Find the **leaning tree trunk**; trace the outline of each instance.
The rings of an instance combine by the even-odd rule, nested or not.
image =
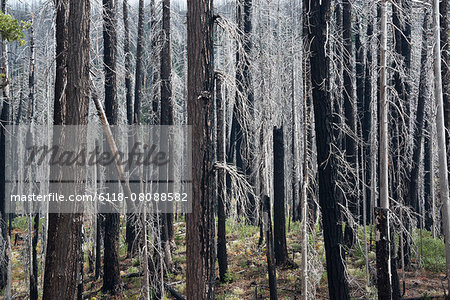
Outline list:
[[[309,22],[308,33],[311,53],[310,62],[312,67],[311,72],[312,95],[314,107],[317,153],[317,162],[319,181],[319,202],[321,206],[328,278],[329,299],[343,300],[350,299],[347,280],[345,274],[344,263],[341,257],[342,229],[338,223],[340,211],[337,196],[335,181],[337,177],[337,162],[329,146],[332,142],[333,138],[332,119],[331,96],[328,90],[329,78],[328,68],[329,64],[329,59],[325,52],[325,46],[328,40],[327,31],[329,24],[330,0],[310,1],[305,0],[304,5],[308,15]]]
[[[214,190],[213,161],[215,157],[214,144],[214,107],[213,103],[214,75],[213,52],[214,48],[213,37],[213,0],[187,0],[187,30],[188,86],[188,122],[192,127],[192,138],[193,142],[192,157],[192,212],[186,215],[186,257],[187,261],[186,278],[186,291],[187,299],[199,300],[214,299],[215,263],[215,230],[214,207]]]
[[[65,113],[55,112],[61,116],[61,125],[87,125],[88,121],[89,95],[89,52],[90,0],[72,0],[67,2],[57,1],[57,5],[62,4],[69,5],[58,9],[58,14],[65,13],[65,9],[69,10],[67,23],[59,23],[64,16],[57,15],[57,42],[59,46],[66,45],[62,49],[67,52],[66,62],[67,68],[67,82],[61,93],[60,87],[55,85],[55,102],[61,101],[60,95],[64,95],[65,101],[59,103],[59,108]],[[82,215],[75,213],[50,213],[48,223],[48,236],[46,256],[43,299],[73,299],[76,291],[77,277],[73,275],[77,272],[79,252],[79,239],[82,222]],[[74,177],[77,182],[86,177],[82,168],[76,170]],[[73,194],[84,194],[84,189],[81,185],[72,190]],[[57,191],[62,187],[58,184],[52,187]],[[59,141],[64,142],[64,136],[58,136]],[[82,144],[85,136],[81,136],[80,143]],[[57,65],[57,69],[63,67],[63,66]],[[64,30],[67,24],[67,32]]]

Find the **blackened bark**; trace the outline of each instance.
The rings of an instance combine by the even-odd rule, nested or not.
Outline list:
[[[143,81],[143,48],[144,36],[143,38],[144,32],[144,0],[139,0],[138,27],[137,47],[136,60],[135,86],[134,112],[134,124],[140,124],[141,114],[142,91]]]
[[[96,234],[95,265],[95,272],[94,277],[97,281],[100,278],[101,274],[101,252],[103,225],[103,218],[104,218],[103,214],[97,214]]]
[[[372,123],[372,112],[371,105],[373,92],[372,87],[372,47],[371,41],[373,37],[373,17],[371,17],[368,22],[367,29],[367,48],[365,72],[364,85],[364,93],[362,117],[361,123],[362,123],[363,148],[365,161],[361,163],[365,163],[365,183],[367,186],[365,190],[366,192],[366,202],[367,212],[366,219],[370,224],[371,220],[371,212],[373,208],[371,206],[371,188],[370,188],[372,181],[372,165],[371,144],[370,135]]]
[[[67,48],[63,50],[67,51],[67,69],[71,71],[67,73],[67,82],[64,92],[67,100],[62,103],[61,108],[63,112],[61,120],[63,125],[86,125],[88,121],[89,95],[89,57],[90,41],[89,37],[90,19],[90,1],[86,0],[68,1],[68,24],[58,24],[56,29],[62,29],[64,25],[68,25],[67,34]],[[76,273],[78,268],[79,246],[79,239],[83,217],[79,214],[63,214],[49,213],[47,250],[46,254],[43,299],[74,299],[77,281]],[[82,169],[75,169],[74,177],[78,180],[86,177]],[[79,194],[85,193],[82,186],[76,185],[73,192]],[[55,87],[55,97],[58,91]],[[80,138],[80,143],[86,142]],[[66,13],[64,8],[61,13]],[[61,188],[56,185],[56,189]]]
[[[270,207],[270,198],[266,195],[264,195],[263,200],[263,208],[265,233],[266,243],[266,253],[268,268],[269,284],[270,296],[270,300],[278,300],[277,292],[276,269],[275,257],[273,241],[272,227]]]
[[[39,234],[39,215],[37,212],[34,216],[33,232],[32,243],[32,274],[30,274],[30,299],[33,300],[37,300],[38,298],[38,273],[37,250],[37,246]]]
[[[423,26],[422,45],[419,89],[419,93],[417,105],[414,136],[413,155],[411,163],[412,165],[410,176],[409,197],[409,202],[414,207],[419,208],[419,175],[422,152],[422,145],[423,129],[425,110],[425,104],[427,100],[426,93],[428,80],[427,79],[427,49],[428,39],[427,41],[429,18],[429,14],[427,13],[424,19]]]
[[[278,128],[274,127],[273,132],[273,152],[274,176],[273,180],[274,194],[274,247],[276,262],[278,266],[286,265],[288,259],[286,236],[285,199],[284,164],[284,146],[283,127]]]
[[[226,274],[228,270],[228,265],[226,241],[226,219],[225,204],[226,198],[225,175],[224,169],[220,168],[217,171],[217,198],[218,204],[217,247],[217,257],[219,268],[219,277],[221,282],[226,282]],[[217,128],[216,132],[217,144],[216,154],[218,163],[225,163],[225,142],[224,119],[224,105],[222,95],[222,79],[220,74],[216,73],[215,80],[216,78],[216,108]]]
[[[325,52],[324,46],[327,40],[327,27],[330,17],[330,0],[320,1],[304,1],[306,11],[309,12],[308,19],[310,25],[308,34],[311,47],[311,55],[310,59],[311,65],[311,77],[315,122],[317,153],[317,162],[319,181],[319,202],[321,207],[323,220],[323,230],[325,246],[329,294],[329,298],[342,300],[350,299],[347,281],[344,270],[344,264],[341,257],[342,229],[338,221],[340,210],[337,200],[337,192],[335,184],[337,173],[337,160],[331,152],[329,146],[333,139],[332,119],[331,98],[327,88],[329,58]]]
[[[139,0],[138,23],[137,51],[136,56],[135,85],[133,117],[133,124],[139,125],[141,120],[142,91],[143,81],[143,52],[144,18],[145,14],[144,9],[144,0]],[[137,222],[137,216],[133,214],[128,214],[127,219],[126,229],[127,251],[128,256],[132,256],[137,250],[137,240],[139,239],[137,236],[137,230],[136,226]]]
[[[125,65],[125,77],[126,99],[126,103],[127,121],[128,125],[133,124],[133,95],[132,90],[131,67],[131,59],[130,44],[129,31],[128,8],[128,0],[123,0],[123,11],[124,33],[124,43]]]
[[[427,132],[424,139],[424,174],[425,172],[424,181],[424,199],[425,221],[425,229],[431,231],[432,231],[433,227],[433,213],[433,197],[432,191],[433,185],[432,181],[434,176],[433,175],[432,161],[433,157],[433,151],[432,142],[430,136],[432,133],[432,126],[427,120],[425,123],[425,128]]]
[[[214,108],[213,101],[214,77],[213,52],[214,48],[213,39],[213,0],[188,0],[187,4],[188,84],[188,124],[192,125],[193,148],[192,153],[192,213],[186,215],[186,256],[187,260],[186,281],[186,291],[187,299],[200,300],[214,299],[215,263],[215,245],[214,192],[213,188],[215,179],[213,168],[213,162],[215,157],[214,142]]]
[[[350,132],[345,134],[345,143],[346,159],[350,167],[356,168],[356,159],[357,157],[356,144],[351,133],[355,133],[356,129],[353,89],[353,81],[352,76],[353,72],[353,52],[351,10],[351,4],[349,0],[343,0],[343,41],[344,45],[343,64],[345,66],[343,74],[344,79],[343,103],[345,114],[345,119],[347,128]],[[346,206],[355,217],[357,213],[356,206],[358,201],[357,194],[352,190],[347,190],[347,201]],[[354,241],[354,233],[349,221],[346,221],[344,240],[347,247],[352,248]],[[347,179],[350,182],[357,182],[357,180],[350,171]]]
[[[377,277],[378,299],[392,299],[391,281],[389,269],[390,260],[389,257],[390,248],[390,244],[389,225],[388,227],[389,219],[389,210],[380,208],[376,208],[376,225],[378,234],[376,243]]]
[[[174,125],[172,87],[171,75],[172,69],[172,63],[170,23],[170,0],[163,0],[162,17],[162,46],[160,56],[161,62],[160,67],[161,85],[160,89],[161,95],[161,114],[160,119],[161,125]],[[170,248],[170,242],[173,237],[173,213],[168,213],[163,216],[163,227],[161,233],[161,240],[165,263],[168,270],[172,269],[171,253]],[[169,164],[165,165],[160,168],[160,178],[169,180],[173,178],[173,164],[169,162]],[[160,193],[172,193],[171,184],[164,184],[159,185],[164,189]],[[166,203],[167,212],[172,211],[172,203]],[[160,136],[162,139],[165,138],[165,140],[161,140],[161,145],[167,144],[167,137]],[[168,148],[169,153],[168,154],[170,158],[173,151],[173,148]],[[168,139],[172,139],[170,135]]]
[[[117,108],[117,86],[116,65],[117,39],[116,32],[115,5],[114,0],[103,0],[103,30],[104,52],[105,90],[105,111],[106,117],[110,125],[115,125],[117,122],[118,109]],[[119,241],[120,219],[120,214],[114,211],[112,204],[108,204],[111,206],[111,213],[105,214],[104,254],[103,275],[103,285],[102,289],[104,293],[115,294],[119,294],[121,290],[121,281],[119,265]],[[117,185],[113,183],[106,183],[105,187],[108,193],[112,193],[117,192]],[[115,170],[108,169],[110,178],[115,175]]]

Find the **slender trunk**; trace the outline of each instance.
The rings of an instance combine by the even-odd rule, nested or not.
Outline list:
[[[434,207],[433,205],[434,199],[432,191],[434,190],[434,181],[433,158],[432,135],[432,127],[428,120],[425,123],[425,128],[427,132],[425,136],[424,145],[424,174],[425,172],[424,181],[424,199],[425,221],[425,229],[433,232],[433,238],[434,236]]]
[[[270,300],[278,300],[277,291],[276,266],[274,249],[271,219],[270,204],[270,199],[266,194],[264,197],[263,210],[265,230],[266,246],[266,253],[268,268],[269,284],[270,296]]]
[[[274,247],[276,262],[277,266],[284,266],[288,261],[288,256],[286,238],[286,229],[285,206],[285,201],[284,160],[284,146],[283,127],[278,128],[274,127],[273,132],[273,159],[274,173],[273,177],[274,199]]]
[[[3,102],[0,119],[0,229],[1,233],[0,240],[0,251],[1,255],[0,260],[0,291],[7,285],[8,279],[8,272],[7,272],[9,260],[7,253],[8,245],[6,207],[6,179],[5,175],[6,163],[6,144],[5,140],[6,136],[6,131],[5,126],[9,124],[9,120],[10,100],[8,96],[9,87],[5,86],[2,90],[2,98]],[[1,73],[8,77],[7,54],[7,46],[6,41],[1,41]],[[6,0],[1,0],[1,8],[2,12],[6,13]]]
[[[219,277],[221,282],[225,282],[228,269],[226,239],[226,213],[225,209],[226,205],[225,173],[223,169],[219,168],[217,171],[218,219],[217,231],[217,257],[219,268]],[[216,132],[217,144],[216,155],[218,163],[225,163],[225,149],[224,112],[224,105],[222,95],[222,79],[220,74],[216,72],[216,105],[217,127],[217,134]]]
[[[356,132],[355,112],[353,90],[353,52],[351,10],[351,4],[349,0],[343,0],[343,35],[344,51],[343,55],[344,75],[344,81],[343,102],[346,126],[348,131],[345,136],[345,147],[346,159],[351,168],[356,168],[356,159],[357,157],[356,144],[352,135]],[[358,202],[357,193],[352,190],[346,191],[346,206],[352,215],[357,216],[356,205]],[[354,236],[353,229],[351,226],[351,221],[347,220],[345,230],[344,240],[347,247],[351,248],[354,243]],[[355,177],[356,172],[350,171],[348,177],[345,179],[351,182],[357,182]]]
[[[388,186],[389,186],[388,175],[388,106],[386,90],[387,82],[387,62],[386,58],[387,46],[387,23],[386,0],[382,0],[381,4],[381,36],[380,59],[380,97],[379,102],[380,112],[380,136],[379,149],[380,185],[379,189],[380,193],[380,207],[377,211],[376,217],[377,223],[376,227],[377,233],[376,249],[377,259],[376,263],[377,268],[378,299],[391,299],[392,295],[391,285],[390,254],[390,249],[389,242],[390,238],[389,229],[389,199]]]
[[[160,56],[161,62],[160,67],[161,85],[160,89],[161,93],[161,115],[160,117],[161,125],[173,125],[174,123],[173,109],[172,84],[171,78],[172,68],[172,52],[170,26],[170,14],[171,0],[163,0],[162,17],[162,44]],[[161,238],[162,248],[164,255],[164,261],[168,270],[172,270],[172,264],[170,247],[170,243],[173,237],[173,213],[167,213],[162,216],[163,222],[163,227],[161,233]],[[162,179],[172,180],[174,172],[172,162],[167,165],[163,165],[159,170],[159,177]],[[172,193],[172,184],[164,183],[159,185],[161,190],[160,193]],[[166,145],[169,147],[168,152],[169,157],[172,157],[173,150],[170,146],[170,142],[166,139],[161,141],[161,146]],[[167,203],[168,212],[173,210],[172,203]],[[172,138],[169,131],[169,139]],[[160,138],[164,138],[162,134]],[[168,234],[172,232],[172,236]]]
[[[437,110],[437,117],[436,121],[439,163],[440,195],[442,206],[443,229],[445,236],[446,260],[446,271],[448,283],[450,287],[450,211],[448,177],[447,160],[447,156],[445,140],[444,109],[443,99],[441,58],[440,37],[440,23],[439,19],[440,15],[439,8],[439,0],[433,0],[433,19],[435,43],[434,48],[434,58],[435,94]]]
[[[131,59],[129,30],[128,9],[128,0],[123,0],[123,12],[124,34],[124,43],[125,65],[125,79],[126,97],[126,101],[127,125],[133,125],[133,96],[132,89],[131,66]]]

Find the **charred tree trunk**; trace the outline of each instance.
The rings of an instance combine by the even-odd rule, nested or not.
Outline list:
[[[57,17],[57,43],[68,46],[62,48],[67,54],[67,77],[67,83],[62,91],[59,86],[55,86],[55,102],[63,100],[59,107],[63,113],[55,111],[55,115],[61,114],[61,124],[70,125],[87,125],[88,121],[89,95],[89,55],[90,41],[89,37],[90,19],[90,0],[73,0],[67,2],[57,1],[57,5],[62,4],[67,5],[61,9],[57,6],[58,14],[66,14],[68,9],[68,22],[60,23],[62,16]],[[66,214],[56,213],[50,213],[48,223],[48,236],[45,266],[44,288],[43,299],[73,299],[76,291],[77,279],[76,273],[78,268],[79,246],[79,239],[82,222],[82,215],[75,213]],[[74,177],[78,180],[86,177],[82,169],[75,169]],[[75,188],[74,193],[80,194],[84,193],[84,189],[80,186]],[[58,136],[59,140],[63,142],[64,136]],[[80,139],[80,143],[84,142],[84,134]],[[54,189],[60,189],[59,184]],[[67,44],[63,41],[67,38]],[[57,65],[57,69],[63,66]],[[67,25],[67,36],[65,31]]]
[[[222,168],[217,168],[217,198],[218,204],[217,247],[217,257],[219,268],[219,277],[221,282],[226,282],[226,275],[228,271],[228,265],[226,241],[226,207],[225,203],[226,199],[225,172]],[[222,96],[222,79],[220,74],[216,73],[215,80],[216,78],[216,106],[217,128],[216,134],[217,140],[217,147],[216,151],[217,161],[220,163],[225,163],[225,152],[224,109],[224,104]]]
[[[337,169],[336,159],[330,151],[329,146],[333,139],[331,97],[327,88],[329,76],[328,71],[329,59],[325,52],[324,46],[328,38],[326,29],[329,19],[331,0],[320,1],[304,1],[305,9],[310,13],[307,17],[309,22],[308,32],[311,54],[310,61],[312,66],[311,71],[312,94],[314,109],[317,152],[317,161],[319,181],[319,202],[321,207],[323,220],[323,229],[328,277],[329,298],[333,300],[341,300],[350,299],[347,280],[345,275],[344,266],[341,256],[342,230],[338,222],[340,211],[337,199],[337,192],[335,184]]]
[[[433,153],[432,132],[432,128],[431,124],[427,121],[425,121],[425,126],[426,132],[424,142],[424,171],[425,175],[424,180],[424,198],[425,220],[425,229],[433,232],[433,238],[434,236],[434,212],[434,192],[433,194],[434,186],[434,182]]]
[[[133,124],[140,125],[141,117],[141,110],[143,78],[143,55],[144,15],[145,17],[144,8],[144,0],[139,0],[138,23],[137,51],[136,56],[135,88],[134,95]],[[136,252],[138,248],[138,244],[137,240],[140,240],[137,234],[137,230],[136,226],[138,217],[134,214],[129,214],[127,218],[126,231],[127,248],[127,252],[128,256],[133,256]]]
[[[125,78],[126,100],[126,104],[127,124],[132,126],[133,122],[133,93],[132,89],[131,66],[131,59],[129,30],[128,9],[128,0],[123,0],[123,12],[124,34],[124,43],[125,65]]]
[[[268,268],[269,284],[270,296],[270,300],[278,300],[277,291],[276,268],[276,266],[274,249],[273,240],[272,227],[270,207],[270,198],[265,194],[263,201],[263,215],[265,231],[266,245],[266,253]]]
[[[351,168],[356,168],[356,160],[357,156],[356,145],[352,133],[356,133],[355,111],[354,107],[353,84],[352,73],[353,75],[353,47],[352,36],[351,5],[349,0],[343,0],[343,32],[344,54],[343,52],[344,78],[343,105],[344,106],[346,126],[348,131],[345,136],[345,145],[346,159]],[[358,202],[357,195],[354,190],[349,190],[346,197],[347,201],[346,206],[354,216],[357,214],[356,205]],[[351,248],[354,243],[354,236],[353,229],[351,226],[351,221],[347,220],[345,230],[344,240],[347,247]],[[357,181],[354,175],[349,175],[349,178],[345,178],[350,182],[357,182]],[[349,174],[356,174],[356,172],[349,172]]]
[[[214,299],[215,263],[216,256],[214,247],[215,239],[214,196],[214,183],[213,161],[215,156],[214,143],[214,105],[213,101],[214,77],[213,52],[214,48],[213,39],[213,0],[188,0],[187,4],[188,84],[188,124],[192,125],[193,148],[192,153],[192,213],[186,215],[186,256],[187,262],[186,279],[186,291],[187,299],[204,300]]]
[[[160,89],[161,93],[161,114],[160,119],[161,125],[173,125],[174,123],[173,109],[172,84],[171,76],[172,70],[172,54],[170,26],[170,10],[171,4],[170,0],[163,0],[162,17],[162,46],[160,56],[161,62],[160,67],[161,85]],[[172,203],[166,203],[167,213],[162,216],[163,227],[161,229],[161,237],[162,249],[164,253],[164,258],[165,264],[168,270],[172,270],[172,263],[170,245],[173,238],[173,214],[168,212],[172,211]],[[173,179],[173,165],[170,161],[168,165],[163,165],[160,169],[160,178],[169,180]],[[165,182],[159,186],[163,188],[162,193],[172,193],[171,184]],[[161,145],[167,144],[170,147],[166,136],[165,140],[161,140]],[[168,148],[170,158],[172,156],[173,148]],[[169,139],[173,138],[170,135]]]
[[[428,42],[427,38],[428,34],[429,15],[427,12],[423,24],[422,46],[421,59],[420,79],[419,86],[419,95],[417,105],[415,125],[413,152],[411,174],[410,172],[409,201],[414,207],[419,207],[419,177],[420,165],[422,154],[422,146],[423,130],[426,98],[426,93],[428,82],[427,77],[427,46]]]
[[[273,132],[273,160],[274,172],[273,176],[274,198],[274,247],[276,262],[277,266],[284,266],[288,261],[288,257],[286,237],[285,201],[284,160],[284,146],[283,127],[278,128],[274,127]]]
[[[115,0],[103,0],[103,30],[104,52],[105,91],[105,113],[109,124],[114,125],[117,123],[117,117],[118,113],[117,92],[116,60],[117,44],[115,10]],[[105,214],[104,256],[103,273],[103,285],[102,289],[104,293],[108,293],[113,295],[120,294],[122,285],[119,266],[119,243],[120,215],[118,211],[114,208],[112,204],[107,204],[110,205],[111,212]],[[118,192],[116,183],[106,183],[106,191],[111,194]],[[113,178],[115,171],[108,167],[106,171],[111,173],[106,177]]]

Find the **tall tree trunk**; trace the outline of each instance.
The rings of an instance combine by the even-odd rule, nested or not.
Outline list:
[[[228,269],[226,239],[226,215],[225,206],[226,197],[225,174],[224,169],[220,168],[217,171],[217,191],[218,219],[217,232],[217,257],[219,268],[219,277],[221,282],[225,282]],[[222,96],[222,81],[221,74],[216,73],[215,80],[216,78],[216,105],[217,127],[217,134],[216,132],[217,144],[216,155],[218,163],[225,163],[225,149],[224,106],[224,102]]]
[[[64,99],[60,106],[62,111],[60,124],[69,125],[86,125],[88,121],[89,93],[89,54],[90,0],[72,0],[67,2],[57,1],[57,4],[65,4],[66,6],[58,10],[57,14],[68,14],[68,22],[60,24],[61,18],[57,18],[57,42],[68,46],[62,48],[67,54],[67,76],[67,83],[62,93],[59,86],[55,86],[55,102]],[[76,291],[77,279],[76,273],[78,268],[79,240],[82,222],[82,215],[72,213],[68,214],[50,213],[48,223],[48,236],[46,256],[43,299],[73,299]],[[75,178],[80,181],[85,175],[82,168],[76,170]],[[78,185],[73,192],[79,194],[84,194],[84,187]],[[83,144],[85,135],[79,141]],[[68,26],[66,36],[65,31],[64,26]],[[58,98],[63,93],[65,97]],[[58,191],[58,185],[53,187]],[[63,41],[67,37],[67,44]],[[65,138],[60,136],[60,141]],[[55,115],[60,113],[55,111]],[[55,125],[59,125],[55,120]]]
[[[273,177],[274,199],[274,246],[276,262],[277,266],[284,266],[288,261],[288,256],[286,238],[286,229],[285,206],[285,195],[284,156],[284,146],[283,127],[278,128],[274,127],[273,132],[273,164],[274,172]]]
[[[141,120],[142,91],[143,81],[143,64],[144,22],[145,13],[144,12],[144,0],[139,0],[138,23],[137,51],[136,56],[135,88],[134,101],[133,120],[133,124],[139,125]],[[128,256],[132,256],[137,250],[137,240],[141,240],[137,236],[137,230],[136,226],[138,217],[134,214],[132,214],[127,217],[126,231],[127,235],[126,237],[127,241],[127,252]]]
[[[0,260],[0,291],[6,287],[8,280],[8,270],[9,258],[7,254],[8,244],[7,228],[6,205],[6,176],[5,172],[6,166],[6,130],[5,126],[9,124],[9,113],[10,101],[8,93],[9,89],[7,85],[6,87],[2,89],[2,107],[0,119],[0,229],[1,233],[0,240],[0,251],[1,255]],[[1,41],[1,73],[8,77],[7,58],[7,46],[6,41]],[[2,12],[6,13],[6,0],[1,0],[1,8]]]
[[[445,140],[444,109],[443,99],[441,58],[440,37],[440,23],[439,0],[433,0],[433,15],[434,37],[435,42],[434,49],[434,60],[435,92],[437,111],[436,123],[437,129],[438,154],[439,158],[440,195],[442,206],[443,229],[445,236],[446,260],[446,270],[448,287],[450,284],[450,211],[448,177],[447,160],[447,156]]]
[[[440,12],[441,47],[442,47],[441,51],[442,63],[441,67],[442,69],[443,100],[444,106],[444,118],[445,126],[447,130],[446,140],[447,150],[450,149],[450,140],[449,136],[450,128],[450,81],[449,50],[450,48],[448,44],[449,42],[448,34],[449,30],[448,11],[448,1],[441,0],[439,8]],[[450,156],[447,160],[448,166],[450,162]],[[447,153],[448,157],[450,155]]]
[[[425,221],[425,229],[431,231],[434,237],[435,232],[434,213],[435,215],[434,204],[434,175],[433,152],[432,127],[430,122],[427,119],[424,126],[426,131],[424,142],[424,174],[425,172],[424,181],[424,199]]]
[[[342,229],[338,223],[340,211],[337,199],[337,190],[335,184],[337,173],[337,162],[329,147],[333,139],[331,97],[327,87],[329,76],[328,69],[329,59],[325,52],[325,46],[328,39],[327,28],[329,22],[330,0],[304,1],[305,8],[308,13],[308,35],[311,53],[310,62],[312,67],[311,72],[312,94],[314,109],[317,152],[317,162],[319,181],[319,201],[322,213],[328,280],[329,298],[342,300],[350,299],[348,287],[344,269],[344,263],[341,257]]]
[[[422,143],[425,109],[426,95],[428,83],[427,69],[428,39],[427,41],[429,22],[428,20],[429,16],[428,11],[424,17],[423,26],[422,44],[419,92],[416,114],[413,151],[412,164],[411,172],[409,178],[410,178],[409,195],[410,199],[409,202],[415,207],[419,207],[419,179],[420,163],[422,155]]]
[[[372,75],[373,61],[372,52],[373,26],[374,18],[369,15],[369,19],[367,27],[367,48],[364,84],[363,110],[361,114],[362,118],[361,123],[362,123],[363,149],[366,160],[361,163],[365,164],[365,180],[364,184],[367,186],[365,190],[366,194],[366,207],[367,205],[366,220],[371,221],[371,212],[373,209],[371,202],[372,194],[372,171],[373,157],[371,154],[371,140],[372,118],[372,97],[373,93],[372,82]]]
[[[344,75],[344,80],[343,103],[345,114],[345,119],[348,132],[345,136],[345,143],[346,159],[350,167],[356,168],[356,159],[357,157],[356,144],[352,135],[356,130],[355,114],[353,90],[353,53],[351,4],[349,0],[343,0],[343,35],[344,51],[343,55]],[[346,192],[347,196],[346,205],[354,217],[357,213],[356,206],[358,202],[357,194],[351,189]],[[348,248],[353,247],[354,239],[353,229],[351,226],[351,221],[346,221],[344,241]],[[354,175],[350,175],[345,179],[351,182],[357,182],[357,181]],[[349,174],[356,174],[356,172],[349,172]],[[353,188],[353,185],[348,185]]]
[[[186,215],[186,256],[187,262],[186,279],[186,291],[187,299],[199,300],[214,299],[215,263],[215,233],[213,175],[213,162],[215,154],[214,147],[214,116],[213,93],[214,88],[213,25],[213,0],[188,0],[187,4],[188,84],[188,124],[192,125],[193,152],[192,159],[192,213]]]
[[[174,123],[173,109],[172,84],[171,76],[172,70],[172,54],[170,24],[170,18],[171,0],[163,0],[162,17],[162,44],[160,56],[161,62],[160,67],[161,85],[160,89],[161,93],[161,125],[173,125]],[[173,236],[173,213],[167,213],[162,216],[161,238],[162,248],[164,255],[164,261],[167,269],[172,270],[172,263],[170,246]],[[159,177],[163,179],[167,178],[169,180],[173,179],[174,170],[173,169],[173,165],[170,161],[169,164],[160,167],[160,173]],[[163,193],[172,193],[172,184],[164,183],[159,185],[164,187],[160,192]],[[171,146],[166,137],[160,136],[166,140],[161,140],[161,145],[168,144],[169,147]],[[172,211],[172,203],[167,203],[167,212]],[[169,148],[169,158],[173,152],[173,148]],[[169,139],[173,139],[169,131]]]
[[[388,186],[389,184],[388,177],[388,104],[386,91],[387,83],[387,61],[386,57],[387,47],[387,23],[386,0],[382,0],[381,4],[381,26],[380,69],[380,88],[379,105],[380,109],[379,114],[380,134],[379,149],[380,185],[379,189],[380,193],[380,209],[377,210],[377,237],[376,246],[377,262],[376,260],[377,270],[378,299],[391,299],[392,295],[391,285],[390,262],[390,249],[389,242],[390,238],[389,229],[389,191]]]
[[[128,0],[123,0],[123,12],[124,34],[124,43],[125,65],[125,79],[126,97],[126,101],[127,125],[133,125],[133,93],[132,89],[131,66],[131,59],[129,30],[128,9]]]
[[[104,53],[105,91],[105,113],[109,124],[113,125],[117,124],[118,109],[117,96],[116,56],[117,48],[116,20],[115,15],[115,0],[103,0],[103,31]],[[120,220],[120,213],[114,208],[112,204],[107,204],[110,205],[111,212],[105,214],[104,254],[103,275],[103,285],[102,289],[104,293],[108,293],[113,295],[120,294],[122,282],[121,281],[119,263],[119,242]],[[118,193],[117,184],[113,183],[106,183],[105,187],[108,193]],[[116,171],[108,167],[106,171],[110,173],[106,178],[113,178]],[[104,147],[108,147],[105,142]]]

